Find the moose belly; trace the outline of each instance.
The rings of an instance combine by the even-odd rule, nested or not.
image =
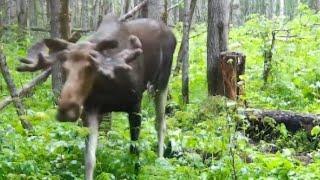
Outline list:
[[[115,90],[100,92],[95,92],[90,95],[86,101],[85,105],[85,109],[88,110],[96,109],[103,113],[115,111],[129,112],[133,111],[136,106],[140,103],[142,94],[132,89],[127,91]]]

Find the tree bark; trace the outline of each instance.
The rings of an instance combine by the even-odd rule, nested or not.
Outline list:
[[[127,13],[128,12],[130,7],[130,2],[132,1],[128,0],[125,0],[124,11],[124,13]]]
[[[240,5],[240,0],[233,0],[232,4],[231,5],[231,14],[230,12],[231,16],[230,14],[231,21],[230,23],[235,26],[239,26],[243,24],[241,12]]]
[[[285,4],[284,0],[280,0],[280,4],[279,9],[280,7],[279,14],[282,18],[283,17],[285,16]]]
[[[69,11],[69,0],[60,0],[61,2],[60,22],[60,28],[61,38],[67,40],[70,38],[71,30],[71,17]]]
[[[162,3],[162,0],[148,0],[148,18],[156,19],[156,20],[160,21],[162,20],[162,16],[164,11],[164,7]]]
[[[276,38],[276,33],[274,30],[272,33],[272,37],[270,49],[264,50],[264,67],[263,76],[264,86],[266,86],[269,78],[272,67],[272,58],[275,44]]]
[[[161,19],[162,19],[162,20],[167,26],[168,22],[168,15],[169,17],[168,12],[168,0],[163,0],[164,2],[164,6]]]
[[[273,19],[275,8],[275,4],[276,6],[275,1],[276,0],[269,0],[267,5],[266,8],[267,17],[270,19]]]
[[[227,50],[228,38],[229,4],[229,0],[218,0],[214,1],[208,1],[208,25],[207,30],[208,34],[207,39],[207,71],[208,91],[209,95],[224,95],[224,88],[222,76],[219,61],[220,53]]]
[[[68,10],[69,9],[68,4],[69,0],[49,0],[49,5],[51,14],[50,15],[51,19],[50,23],[51,29],[50,35],[51,33],[51,38],[63,38],[67,40],[69,35],[70,35],[70,18]],[[60,61],[56,61],[53,66],[52,69],[52,87],[54,95],[55,95],[56,101],[60,94],[60,92],[63,86],[65,79],[64,75],[62,71],[61,63]]]
[[[177,65],[182,63],[182,95],[184,105],[189,103],[189,37],[191,22],[190,23],[189,18],[191,21],[192,17],[190,13],[188,12],[193,13],[191,8],[189,11],[189,4],[188,0],[184,0],[184,12],[183,31],[183,35],[181,45],[179,52],[180,57],[178,57],[177,61]],[[192,1],[195,2],[197,1]]]
[[[179,1],[180,0],[173,0],[173,4],[172,2],[173,6],[175,6],[172,11],[173,11],[172,15],[173,13],[173,20],[172,18],[173,24],[177,24],[176,23],[178,20],[179,14],[179,10],[178,12],[179,8],[179,3],[178,5]],[[170,8],[167,10],[171,11]]]
[[[27,26],[27,17],[28,19],[27,12],[27,4],[26,0],[18,0],[16,1],[17,5],[17,9],[16,7],[17,12],[18,24],[20,29],[19,33],[20,31],[20,36],[24,37],[25,32],[24,32]]]
[[[4,13],[5,15],[5,10],[6,4],[5,0],[0,0],[0,14],[1,12],[0,21],[0,30],[1,28],[1,27],[5,25],[4,20],[5,20],[5,16]]]
[[[184,9],[187,8],[180,5],[179,8],[179,19],[178,17],[179,22],[183,22],[184,20]]]
[[[189,102],[189,39],[190,29],[195,8],[197,0],[191,0],[190,6],[189,8],[188,0],[184,0],[184,6],[185,8],[184,13],[185,11],[183,26],[183,36],[182,41],[179,52],[179,56],[177,60],[177,65],[182,62],[182,92],[183,102],[186,104],[190,103]]]
[[[144,0],[138,4],[132,9],[127,13],[123,15],[119,18],[119,21],[124,21],[132,17],[135,13],[141,9],[144,9],[147,5],[147,0]]]
[[[143,9],[141,9],[139,14],[138,15],[139,18],[147,18],[148,16],[148,6],[146,5],[141,8]],[[143,0],[134,0],[134,5],[137,6],[145,1]]]
[[[16,5],[14,1],[9,0],[7,3],[7,13],[8,17],[6,23],[6,24],[10,25],[15,21],[17,17],[16,18],[17,13],[16,15],[16,9],[17,9]]]
[[[320,9],[320,0],[312,0],[312,7],[317,13]]]
[[[89,29],[89,25],[88,27],[89,21],[89,12],[90,14],[89,10],[88,5],[89,7],[88,0],[82,0],[81,12],[82,22],[82,28],[85,29]]]
[[[243,94],[243,90],[244,90],[243,84],[240,79],[240,75],[243,75],[245,71],[245,67],[246,57],[242,53],[232,52],[222,52],[220,55],[220,63],[223,80],[223,81],[225,88],[225,96],[233,100],[237,100],[238,96],[239,95]]]

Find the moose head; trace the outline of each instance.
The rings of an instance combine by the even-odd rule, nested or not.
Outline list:
[[[58,105],[58,110],[57,119],[60,121],[76,121],[79,117],[81,113],[81,107],[91,91],[96,77],[101,74],[108,78],[113,79],[115,78],[116,71],[127,71],[131,70],[130,62],[135,60],[142,52],[140,40],[135,36],[132,35],[128,37],[128,44],[127,48],[119,50],[117,53],[112,54],[108,54],[108,50],[119,48],[119,42],[116,40],[103,40],[97,43],[88,42],[78,43],[73,43],[60,39],[44,39],[42,43],[38,43],[29,51],[30,55],[26,58],[21,59],[22,65],[16,69],[19,71],[35,71],[49,68],[56,61],[61,61],[63,70],[66,75],[66,80],[62,89]],[[42,51],[45,45],[49,50],[49,55],[44,55]]]

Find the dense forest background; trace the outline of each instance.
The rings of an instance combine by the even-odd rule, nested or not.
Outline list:
[[[4,26],[18,24],[23,27],[26,27],[33,31],[48,31],[50,26],[50,3],[60,2],[53,0],[30,0],[26,1],[20,0],[16,0],[12,1],[8,0],[0,0],[0,11],[1,17],[0,22],[0,26]],[[317,11],[320,9],[320,4],[318,0],[237,0],[232,0],[230,3],[231,8],[230,15],[231,24],[237,25],[241,25],[253,14],[259,14],[271,19],[276,16],[285,16],[290,19],[291,19],[297,14],[299,2],[310,6],[308,7]],[[91,31],[95,30],[102,16],[108,13],[113,13],[117,15],[125,14],[127,12],[140,2],[139,0],[121,0],[117,1],[109,0],[78,0],[69,0],[69,4],[72,27],[75,29],[80,29],[83,31]],[[166,0],[166,4],[168,12],[169,25],[174,26],[178,21],[182,22],[184,17],[184,2],[180,0]],[[206,21],[208,8],[206,0],[197,0],[196,3],[193,21],[197,23]]]
[[[126,115],[121,113],[112,113],[112,120],[106,117],[101,126],[95,174],[96,179],[319,179],[320,175],[320,47],[320,0],[233,0],[229,1],[183,0],[167,0],[161,1],[149,0],[148,5],[139,10],[131,19],[143,17],[155,18],[163,21],[172,28],[178,40],[169,88],[167,111],[167,133],[165,159],[159,159],[156,155],[156,133],[154,127],[154,112],[150,95],[145,94],[142,111],[143,122],[140,139],[138,143],[141,152],[139,157],[129,154],[130,138]],[[62,81],[59,77],[59,67],[52,74],[52,78],[47,77],[51,74],[45,71],[37,73],[19,73],[14,70],[19,64],[18,59],[27,55],[28,48],[45,37],[58,37],[67,39],[76,34],[83,40],[95,31],[105,14],[113,13],[119,16],[127,13],[143,0],[68,0],[0,0],[0,61],[6,60],[8,73],[2,64],[0,83],[0,179],[83,179],[85,138],[88,134],[88,129],[82,127],[80,123],[60,123],[55,120],[56,108],[56,101]],[[245,56],[245,73],[240,75],[236,73],[238,79],[236,83],[243,90],[234,97],[219,88],[225,86],[215,82],[219,72],[216,68],[221,66],[217,63],[223,51],[240,53],[241,57]],[[17,98],[11,98],[13,88],[18,93]],[[138,161],[141,168],[137,173],[134,167]],[[9,74],[12,81],[11,86],[7,81]],[[39,85],[31,92],[35,84]]]

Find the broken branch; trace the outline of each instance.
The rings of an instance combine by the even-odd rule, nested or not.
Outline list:
[[[18,92],[17,93],[19,98],[22,98],[28,95],[33,91],[36,86],[41,84],[45,82],[50,75],[51,73],[51,68],[49,68],[37,76],[32,80],[28,83],[21,88],[23,89],[18,90]],[[0,102],[0,110],[4,109],[7,106],[12,102],[14,101],[14,98],[10,97],[5,97],[4,100]]]
[[[144,1],[140,3],[132,9],[127,13],[123,15],[119,18],[119,21],[125,21],[130,18],[133,17],[134,14],[138,11],[145,6],[146,6],[146,5],[148,1],[146,0],[144,0]]]
[[[6,83],[7,83],[8,89],[13,100],[14,104],[16,108],[17,113],[20,118],[20,122],[21,122],[23,128],[28,130],[32,130],[32,126],[31,123],[22,117],[25,113],[25,109],[20,99],[19,98],[17,90],[9,71],[6,61],[6,57],[0,52],[0,66],[1,72],[3,76]]]

